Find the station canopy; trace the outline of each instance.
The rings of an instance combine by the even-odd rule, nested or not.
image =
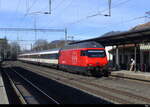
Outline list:
[[[148,28],[144,28],[136,30],[132,30],[124,32],[120,32],[115,34],[111,34],[106,36],[103,36],[95,38],[84,40],[71,43],[69,44],[83,43],[81,42],[95,41],[102,44],[102,45],[107,46],[119,45],[128,44],[137,44],[145,42],[150,42],[150,27],[146,27]]]

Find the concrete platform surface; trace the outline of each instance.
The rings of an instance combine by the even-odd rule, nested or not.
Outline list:
[[[6,92],[3,81],[1,73],[1,70],[0,72],[0,104],[9,104],[8,98]]]
[[[140,72],[136,72],[130,71],[122,70],[120,71],[112,71],[111,74],[112,76],[116,76],[128,78],[141,80],[148,81],[150,81],[150,73]]]

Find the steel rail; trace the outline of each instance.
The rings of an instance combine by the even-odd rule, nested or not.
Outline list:
[[[23,104],[27,104],[27,102],[24,97],[16,86],[14,82],[9,75],[5,72],[4,72],[8,78],[8,79],[10,82],[10,83],[14,90],[17,95],[17,96],[19,99],[22,105]]]
[[[80,89],[82,89],[88,93],[87,89],[91,91],[91,92],[95,92],[92,94],[96,93],[101,95],[100,96],[104,98],[105,99],[106,97],[107,100],[117,104],[123,104],[121,103],[131,104],[131,102],[129,101],[127,101],[118,97],[110,95],[105,92],[105,93],[99,90],[100,91],[96,91],[90,88],[85,87],[87,88],[85,88],[83,85],[75,84],[74,82],[74,85],[70,85],[72,86],[76,85],[75,86],[78,90],[79,88],[78,89],[79,86],[83,88]],[[66,80],[59,78],[59,79],[56,77],[54,75],[59,76],[63,78],[65,78],[70,79],[66,76],[54,73],[50,73],[53,74],[48,76],[50,76],[54,78],[54,80],[59,81],[63,81],[61,82],[65,81],[63,82],[68,83],[70,82],[67,80]],[[40,72],[42,70],[40,70],[36,68],[36,69],[32,67],[32,69],[30,66],[30,69],[28,65],[28,67],[26,66],[23,67],[29,69],[33,71],[34,70],[35,72],[35,70],[42,74],[48,75],[49,74],[46,72]],[[85,83],[85,81],[76,79],[71,79],[74,80],[76,82],[80,82],[84,83],[88,85],[92,85],[89,83]]]
[[[111,88],[99,85],[97,85],[93,83],[89,83],[84,80],[72,79],[79,82],[82,82],[86,84],[93,85],[93,86],[105,89],[109,91],[113,91],[112,92],[116,93],[130,97],[137,99],[141,99],[139,100],[146,102],[150,102],[150,99],[149,98],[145,98],[145,97],[133,94],[129,92],[123,91],[116,89]],[[51,73],[51,74],[59,76],[66,78],[67,78],[67,76],[61,75],[57,73]],[[34,69],[35,71],[35,67],[32,66]],[[34,70],[31,68],[30,68],[30,69]],[[43,70],[46,71],[48,70]],[[37,68],[36,67],[36,69],[37,69]],[[39,69],[38,68],[38,70],[39,70]]]
[[[37,90],[47,97],[51,100],[56,104],[61,104],[53,98],[51,97],[43,91],[38,87],[32,83],[32,82],[25,78],[19,73],[15,70],[13,68],[9,67],[9,69],[11,69],[13,71],[20,77],[25,81],[35,88]]]

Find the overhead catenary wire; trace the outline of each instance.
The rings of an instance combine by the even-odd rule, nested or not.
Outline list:
[[[113,6],[112,5],[111,7],[109,3],[110,8],[109,9],[112,9],[124,4],[132,0],[126,0],[124,1],[119,3]],[[101,11],[96,14],[90,15],[92,16],[87,16],[87,18],[90,18],[101,15],[105,15],[101,13],[109,10],[107,9],[104,9],[106,10]],[[111,2],[111,1],[110,0],[110,2]],[[109,14],[110,14],[110,13],[109,12]]]
[[[46,11],[37,11],[29,13],[27,14],[51,14],[52,12],[52,0],[48,0],[48,10]]]
[[[23,23],[25,18],[29,13],[30,11],[37,2],[39,0],[34,0],[29,8],[29,2],[30,1],[26,0],[26,12],[23,17],[22,20]]]
[[[41,11],[37,11],[37,12],[30,12],[31,9],[33,8],[33,6],[37,3],[38,0],[34,0],[30,7],[29,7],[29,1],[28,0],[26,0],[26,8],[28,9],[26,10],[26,14],[24,15],[24,17],[23,17],[23,22],[26,16],[30,14],[30,15],[37,15],[37,14],[51,14],[51,0],[49,0],[49,11],[48,12],[41,12]],[[34,27],[35,27],[35,18],[34,18]],[[37,30],[35,29],[35,30]],[[36,16],[35,16],[36,17]],[[36,31],[35,31],[36,32]]]
[[[56,12],[57,9],[60,8],[61,5],[62,5],[62,3],[64,3],[65,0],[60,1],[59,4],[53,8],[53,7],[51,11],[53,12],[53,15],[55,15],[55,14],[59,14],[59,15],[62,14],[63,12],[60,11],[63,11],[67,8],[73,3],[74,0],[70,0],[70,2],[67,4],[68,5],[63,7],[63,9],[61,9],[59,12]],[[47,23],[50,23],[53,24],[55,22],[56,19],[54,18],[52,20],[49,20]],[[55,11],[55,12],[54,12]],[[61,12],[61,13],[60,12]],[[65,27],[64,28],[65,28]]]
[[[30,4],[29,5],[29,0],[26,0],[26,13],[28,9]]]
[[[51,10],[52,11],[53,11],[59,8],[62,4],[62,2],[63,4],[65,0],[61,0],[61,2],[58,2],[60,3]]]
[[[73,24],[78,23],[86,19],[80,19],[82,20],[78,20],[78,21],[73,23]],[[29,13],[31,9],[30,8],[34,7],[32,5],[27,8],[27,10],[29,10]],[[37,2],[37,0],[33,0],[36,2]],[[126,0],[127,3],[127,1],[131,1],[130,0]],[[121,6],[119,5],[121,4],[120,2],[118,6]],[[121,3],[126,3],[125,2],[125,0],[124,2]],[[65,1],[63,0],[62,0],[63,2]],[[33,5],[35,5],[34,2]],[[28,0],[28,1],[29,1],[30,0]],[[115,6],[116,6],[116,5],[115,4]],[[58,7],[59,7],[59,6],[58,5]],[[112,6],[112,8],[113,8],[113,7]],[[108,9],[107,8],[107,10],[108,10]]]
[[[111,16],[111,4],[112,6],[111,2],[113,1],[110,0],[108,1],[109,5],[109,16]]]
[[[39,0],[34,0],[30,7],[28,8],[25,14],[25,16],[27,16],[32,8],[37,2]]]
[[[93,17],[99,16],[102,15],[100,16],[104,16],[106,15],[101,13],[107,11],[110,9],[105,9],[101,11],[96,14],[90,15],[87,16],[78,20],[68,24],[67,27],[75,24],[85,20]],[[111,6],[111,9],[115,8],[124,4],[132,0],[126,0],[122,2],[120,2],[117,4],[113,6]]]
[[[22,1],[20,0],[18,0],[17,6],[15,12],[17,13],[19,8]]]
[[[119,6],[123,5],[128,2],[132,0],[125,0],[125,1],[117,3],[116,5],[112,6],[111,7],[109,3],[110,9],[111,9],[115,8]],[[94,15],[94,16],[98,16],[100,14],[101,16],[102,12],[108,11],[108,9],[103,9],[105,10],[101,11]],[[87,16],[88,18],[90,17],[88,16]]]
[[[14,16],[16,12],[17,14],[20,6],[21,6],[22,0],[18,0],[18,1],[15,11]],[[18,17],[19,19],[19,16]],[[12,25],[13,25],[13,24],[12,23]]]
[[[64,29],[42,29],[38,28],[40,29],[28,28],[0,28],[0,31],[35,31],[36,30],[42,32],[64,32],[66,30]]]
[[[80,22],[84,20],[92,17],[96,16],[98,15],[94,15],[92,16],[87,16],[84,18],[82,18],[76,21],[66,25],[65,27],[67,27]],[[63,4],[62,3],[65,1],[63,0],[62,0],[59,5],[57,5],[58,6],[50,10],[53,11],[59,7],[61,7],[59,6]],[[35,4],[37,0],[35,0],[31,6],[29,9],[28,7],[28,10],[26,14],[27,15],[34,4]],[[115,7],[119,5],[124,4],[124,3],[129,1],[131,0],[128,0],[124,1],[116,5],[115,6]],[[103,11],[102,12],[109,10],[107,9]],[[113,6],[112,8],[114,8]],[[53,22],[52,20],[51,22]],[[69,3],[69,5],[70,5],[70,4]],[[67,5],[67,7],[68,7],[68,6]],[[100,13],[99,14],[100,16]]]
[[[22,18],[21,18],[23,23],[27,15],[28,15],[31,9],[33,8],[34,5],[37,3],[38,0],[35,0],[32,2],[31,6],[28,0],[26,0],[26,11]],[[30,6],[29,6],[30,5]]]
[[[51,14],[51,8],[52,2],[53,1],[49,0],[49,14]]]
[[[108,16],[112,15],[111,14],[111,9],[114,8],[118,7],[132,0],[127,0],[120,2],[113,6],[111,6],[111,2],[113,1],[109,0],[109,9],[106,9],[100,12],[98,15],[88,16],[87,16],[76,21],[68,24],[65,26],[67,28],[72,25],[83,21],[86,19],[92,18],[92,17],[100,15],[99,14],[103,15],[105,15],[101,13],[109,10],[109,12]],[[53,10],[53,9],[52,8],[52,10]],[[53,21],[52,20],[52,22],[53,22]]]
[[[0,0],[0,10],[2,7],[2,0]]]
[[[131,19],[123,21],[124,22],[119,22],[112,24],[114,25],[110,24],[106,25],[107,26],[99,27],[104,29],[105,28],[109,28],[107,27],[111,25],[111,27],[114,26],[118,26],[124,24],[128,24],[130,22],[134,21],[145,18],[147,16],[138,16],[140,17],[135,17]],[[78,35],[83,34],[91,32],[89,31],[87,32],[86,32],[75,34],[73,35]]]

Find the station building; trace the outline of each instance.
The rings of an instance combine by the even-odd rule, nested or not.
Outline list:
[[[117,46],[107,47],[106,48],[108,59],[111,65],[116,66],[113,64],[118,64],[119,68],[120,69],[129,70],[130,66],[130,64],[131,58],[135,59],[135,55],[136,57],[136,70],[144,72],[150,72],[150,42],[148,40],[145,39],[148,39],[150,38],[146,38],[144,39],[146,40],[142,39],[141,40],[139,39],[138,43],[136,43],[135,45],[134,40],[137,39],[135,34],[135,38],[133,39],[133,43],[127,44],[129,43],[122,44]],[[144,31],[145,29],[149,29],[150,27],[150,22],[148,22],[148,23],[140,25],[137,26],[128,31],[129,32],[135,32],[136,34],[136,31]],[[145,34],[144,35],[142,33],[138,33],[141,35],[142,38],[142,34],[143,35],[143,39],[144,38]],[[135,46],[136,47],[136,56],[135,54]],[[118,57],[116,57],[117,55],[118,53]],[[150,36],[150,35],[148,35],[146,34],[148,36]],[[117,51],[119,52],[116,52]]]
[[[118,63],[119,67],[119,69],[128,70],[130,69],[131,58],[135,59],[134,58],[135,46],[134,44],[128,44],[124,45],[119,45],[117,48],[116,46],[106,47],[107,59],[108,59],[110,64],[112,65],[110,66],[116,67],[116,63]],[[137,45],[136,64],[138,72],[139,71],[146,72],[150,72],[150,43],[142,43]],[[119,55],[118,59],[116,58],[117,54],[116,52],[117,50],[118,47],[118,57]],[[118,62],[115,61],[119,60],[118,61]]]

